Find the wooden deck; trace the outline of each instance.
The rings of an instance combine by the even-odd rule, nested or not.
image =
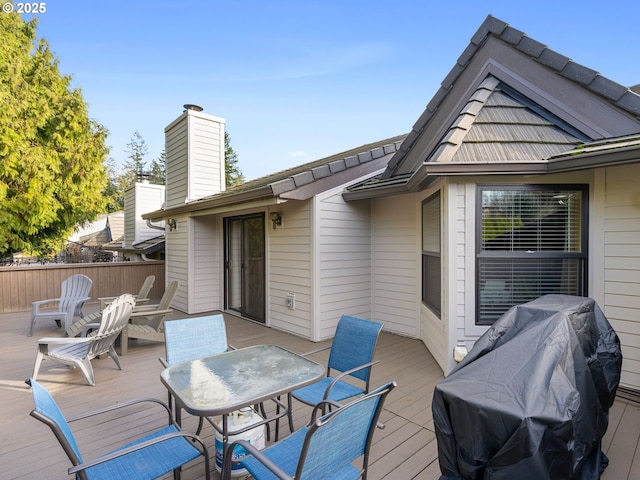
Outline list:
[[[399,384],[387,400],[382,418],[387,428],[376,431],[370,464],[369,479],[407,480],[412,479],[438,479],[440,474],[437,458],[437,447],[431,414],[431,400],[434,387],[444,376],[422,342],[383,332],[378,343],[376,359],[381,361],[373,370],[372,385],[376,386],[393,379]],[[33,407],[30,391],[23,381],[31,375],[39,337],[60,335],[60,329],[38,323],[33,337],[27,337],[29,312],[0,315],[0,388],[2,403],[0,435],[0,477],[8,479],[67,479],[68,460],[48,428],[28,415]],[[120,358],[124,370],[119,372],[110,358],[93,360],[97,386],[87,386],[79,372],[44,362],[38,380],[51,391],[64,413],[70,416],[137,397],[154,397],[166,400],[167,392],[158,378],[162,367],[157,358],[164,355],[164,344],[137,341],[131,344],[128,355]],[[610,461],[610,465],[602,476],[604,480],[640,479],[640,407],[637,401],[619,398],[610,413],[610,424],[602,446]],[[94,452],[85,452],[86,457],[108,450],[113,443],[121,443],[131,434],[136,434],[164,419],[160,414],[143,411],[135,414],[134,421],[117,433],[117,419],[95,425],[79,422],[72,424],[81,447],[91,441]],[[311,351],[320,345],[226,314],[229,340],[236,348],[261,343],[273,343],[298,352]],[[183,471],[182,479],[203,479],[202,464],[199,460]],[[297,403],[294,415],[296,429],[305,423],[309,409]],[[203,436],[213,455],[213,428],[206,424]],[[186,428],[196,427],[195,419],[187,416],[183,423]],[[315,358],[322,362],[327,361],[324,353]],[[177,319],[184,314],[173,314]]]

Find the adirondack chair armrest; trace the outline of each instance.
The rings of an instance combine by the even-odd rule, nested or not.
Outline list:
[[[61,299],[59,298],[51,298],[53,299],[48,299],[37,301],[32,302],[32,311],[33,313],[37,313],[40,311],[40,307],[49,303],[59,303]]]
[[[140,305],[136,304],[133,311],[135,312],[142,311],[147,311],[157,309],[161,306],[158,304]]]
[[[91,337],[43,337],[38,340],[40,345],[55,345],[74,344],[78,344],[85,343],[91,341]]]
[[[130,316],[131,318],[136,317],[146,317],[160,315],[164,315],[169,314],[173,312],[173,309],[167,309],[165,310],[161,310],[139,311],[133,311]]]
[[[91,330],[95,330],[99,328],[100,324],[99,322],[94,322],[96,323],[89,323],[83,326],[82,333],[81,331],[80,337],[87,337],[89,333]]]
[[[240,446],[246,450],[248,454],[252,455],[257,460],[261,463],[276,476],[279,480],[293,480],[293,477],[290,476],[253,445],[247,441],[243,440],[237,440],[228,446],[225,452],[222,469],[223,474],[220,480],[230,480],[231,476],[231,469],[233,462],[233,453],[236,445]]]

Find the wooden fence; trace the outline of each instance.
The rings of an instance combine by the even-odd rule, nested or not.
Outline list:
[[[92,301],[87,303],[97,302],[98,297],[113,296],[125,293],[137,294],[147,275],[155,275],[155,282],[150,294],[151,298],[160,298],[164,292],[165,284],[165,261],[146,261],[139,262],[92,263],[82,264],[66,264],[8,267],[0,267],[0,313],[18,312],[31,310],[31,303],[35,301],[59,297],[61,290],[61,282],[73,274],[83,274],[91,278],[93,282],[90,294]]]

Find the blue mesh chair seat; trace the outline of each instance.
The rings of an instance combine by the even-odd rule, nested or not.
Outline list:
[[[294,391],[288,396],[289,416],[289,427],[293,433],[293,424],[291,402],[292,397],[306,404],[314,406],[324,400],[331,400],[335,402],[341,402],[347,399],[367,393],[369,389],[371,367],[376,363],[373,359],[378,338],[383,326],[380,322],[343,315],[338,323],[331,346],[304,354],[309,355],[331,348],[327,366],[327,376],[318,382]]]
[[[370,446],[386,396],[396,386],[395,382],[391,382],[319,418],[316,418],[324,405],[324,402],[314,407],[310,423],[293,434],[263,450],[258,450],[248,442],[241,440],[232,443],[226,451],[222,471],[224,480],[229,480],[233,458],[233,450],[238,446],[243,448],[251,455],[243,457],[239,464],[257,480],[286,479],[317,479],[348,480],[366,479]],[[361,459],[361,468],[357,468],[357,459]]]
[[[172,423],[169,409],[163,402],[152,399],[131,400],[67,420],[46,388],[31,378],[28,382],[31,385],[35,408],[30,414],[50,427],[73,465],[68,471],[70,475],[75,474],[77,478],[97,480],[103,479],[108,480],[117,478],[136,479],[154,479],[172,471],[179,478],[180,467],[203,455],[205,467],[205,478],[210,479],[209,457],[207,449],[199,437],[181,431],[178,426]],[[168,425],[153,431],[132,442],[118,448],[109,453],[88,461],[83,460],[78,445],[71,429],[69,423],[134,405],[141,403],[149,403],[162,406],[168,417]]]

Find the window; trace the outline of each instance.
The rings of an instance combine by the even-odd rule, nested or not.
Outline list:
[[[480,325],[491,324],[512,306],[527,302],[546,294],[586,295],[587,259],[587,186],[569,186],[547,185],[543,186],[481,186],[478,190],[478,205],[482,205],[478,213],[477,226],[477,308],[476,323]]]
[[[440,193],[438,192],[423,202],[422,207],[422,302],[439,316],[441,313],[441,232],[440,209]]]

